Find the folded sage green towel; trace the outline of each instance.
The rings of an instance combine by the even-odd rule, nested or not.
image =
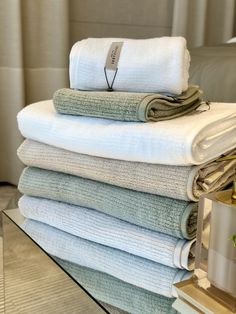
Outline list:
[[[198,86],[190,85],[187,90],[180,95],[174,96],[161,94],[122,92],[80,91],[67,88],[60,89],[54,93],[53,102],[56,110],[60,113],[64,114],[79,115],[112,119],[116,120],[131,121],[158,121],[172,119],[186,114],[196,109],[200,105],[202,92],[200,91]]]
[[[175,298],[169,298],[150,292],[146,290],[127,283],[107,274],[88,268],[54,257],[53,257],[57,262],[60,265],[96,299],[105,302],[132,314],[172,314],[177,313],[172,307],[172,303],[174,302]]]
[[[80,177],[53,171],[33,167],[29,167],[24,169],[19,181],[19,189],[22,193],[33,196],[41,197],[94,209],[128,222],[156,231],[171,235],[175,237],[182,238],[193,239],[196,233],[197,215],[197,204],[189,202],[132,190]]]

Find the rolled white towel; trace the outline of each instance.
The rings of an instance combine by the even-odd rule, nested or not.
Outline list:
[[[83,90],[106,90],[108,86],[105,75],[104,70],[108,53],[112,43],[122,43],[122,45],[117,66],[118,70],[114,82],[113,89],[119,91],[148,92],[162,92],[174,94],[180,94],[187,89],[188,85],[190,58],[189,52],[186,47],[186,40],[182,37],[159,37],[161,38],[141,39],[113,38],[89,38],[75,43],[71,50],[69,67],[70,73],[70,87]],[[115,71],[107,69],[107,80],[111,84],[115,74]]]

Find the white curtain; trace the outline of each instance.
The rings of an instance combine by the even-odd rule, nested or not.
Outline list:
[[[17,184],[22,167],[16,155],[16,150],[22,140],[17,128],[16,115],[27,104],[45,99],[51,98],[54,91],[59,88],[64,87],[68,85],[68,65],[69,43],[69,7],[68,0],[0,0],[0,181],[4,181]]]
[[[172,36],[183,36],[187,39],[188,47],[206,46],[223,43],[235,36],[236,4],[236,0],[174,0],[172,32]]]

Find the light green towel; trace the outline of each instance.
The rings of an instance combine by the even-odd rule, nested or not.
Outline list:
[[[19,182],[19,190],[24,194],[46,198],[81,206],[94,209],[115,217],[146,228],[164,233],[180,238],[192,239],[195,235],[196,231],[197,217],[197,204],[142,192],[135,191],[96,181],[58,172],[31,167],[24,169]]]
[[[196,109],[200,105],[202,92],[200,91],[198,86],[192,85],[184,92],[181,95],[175,96],[161,94],[143,93],[121,92],[82,91],[66,88],[60,89],[54,93],[53,102],[56,110],[60,113],[64,114],[79,115],[112,119],[126,121],[158,121],[172,119],[186,114]]]
[[[178,313],[172,308],[172,304],[175,299],[173,298],[168,298],[148,291],[124,282],[110,275],[77,265],[54,257],[59,264],[73,277],[94,297],[98,300],[105,302],[133,314],[169,314]]]

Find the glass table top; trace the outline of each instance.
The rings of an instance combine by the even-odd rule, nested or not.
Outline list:
[[[105,303],[99,302],[88,292],[83,282],[84,280],[83,269],[75,269],[69,264],[57,258],[50,256],[31,239],[21,228],[25,218],[20,214],[19,209],[8,209],[2,212],[0,226],[0,313],[18,314],[22,313],[26,314],[49,313],[92,313],[112,313],[110,314],[127,313]]]

